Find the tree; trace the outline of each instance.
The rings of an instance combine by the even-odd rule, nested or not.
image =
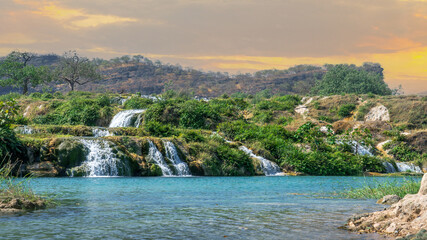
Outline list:
[[[102,79],[102,75],[98,71],[97,66],[86,57],[81,57],[74,51],[67,51],[62,57],[58,65],[55,70],[55,75],[58,79],[68,83],[72,92],[74,89],[76,84],[81,85],[94,81]]]
[[[35,55],[31,53],[26,52],[12,51],[0,64],[0,86],[11,86],[18,87],[22,88],[22,94],[28,94],[29,85],[35,87],[40,84],[51,81],[52,77],[50,69],[46,66],[36,67],[28,63],[33,59]]]
[[[316,94],[327,95],[347,93],[364,94],[371,93],[381,95],[388,95],[392,94],[392,91],[384,81],[384,79],[380,65],[375,66],[371,64],[367,64],[362,67],[357,67],[354,65],[341,64],[337,65],[326,65],[327,73],[324,75],[322,80],[316,82],[316,84],[311,91]],[[371,67],[370,71],[364,70]]]

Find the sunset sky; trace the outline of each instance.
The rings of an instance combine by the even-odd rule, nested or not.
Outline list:
[[[242,0],[68,0],[58,1],[0,0],[0,55],[5,55],[14,50],[23,50],[41,53],[54,53],[61,54],[67,50],[76,50],[82,55],[89,57],[113,58],[117,56],[138,54],[162,61],[198,69],[236,73],[275,68],[282,69],[298,64],[352,63],[359,64],[368,61],[381,63],[385,70],[385,79],[393,88],[402,83],[405,93],[409,94],[427,91],[427,0]]]

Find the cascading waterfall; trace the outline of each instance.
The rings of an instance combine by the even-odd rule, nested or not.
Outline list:
[[[152,160],[161,168],[163,176],[172,176],[173,174],[172,170],[169,167],[164,159],[162,154],[161,153],[154,144],[151,140],[148,140],[149,144],[149,149],[148,158]]]
[[[165,150],[167,159],[171,162],[176,170],[178,176],[191,176],[191,173],[189,168],[187,164],[181,160],[178,154],[177,150],[175,146],[172,142],[166,141],[165,143],[164,141]]]
[[[419,167],[412,163],[398,162],[396,162],[397,167],[399,172],[410,172],[423,173],[423,171]]]
[[[112,134],[107,128],[95,127],[93,127],[92,130],[93,136],[96,137],[100,137],[113,136],[113,132]]]
[[[87,175],[88,177],[111,176],[119,176],[119,170],[118,165],[120,161],[113,152],[110,146],[108,141],[101,139],[80,139],[80,141],[88,151],[87,153],[85,162],[83,163],[86,168]],[[130,170],[128,166],[123,166],[125,175],[129,175]]]
[[[341,141],[339,140],[335,142],[339,144],[341,144],[345,143],[349,144],[352,148],[354,154],[360,155],[364,155],[373,156],[373,155],[368,147],[365,146],[354,140],[346,141]]]
[[[392,173],[396,172],[396,170],[394,166],[389,162],[383,162],[383,164],[386,170],[386,173]]]
[[[15,133],[16,132],[20,134],[32,134],[34,133],[34,129],[29,126],[25,125],[24,126],[20,126],[15,129]]]
[[[243,151],[253,158],[260,162],[261,168],[266,176],[283,175],[283,173],[280,168],[277,164],[264,158],[260,156],[255,155],[251,150],[244,146],[240,146],[239,149]]]
[[[126,127],[135,126],[139,125],[138,121],[132,122],[134,115],[137,114],[143,113],[145,110],[146,109],[133,109],[131,110],[125,110],[118,113],[114,116],[109,126],[110,128],[117,127]]]

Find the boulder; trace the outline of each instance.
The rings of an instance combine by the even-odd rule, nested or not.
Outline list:
[[[391,205],[395,203],[396,203],[402,199],[399,196],[395,195],[387,195],[377,201],[377,203],[387,205]]]
[[[365,121],[367,122],[372,121],[390,121],[390,117],[389,110],[383,105],[379,105],[377,106],[372,108],[369,112],[365,117]]]
[[[77,166],[79,166],[84,160],[85,162],[86,151],[82,143],[75,139],[64,139],[55,150],[58,162],[60,166],[67,168],[71,168]]]
[[[427,174],[425,174],[422,180],[420,189],[417,194],[408,194],[402,199],[385,210],[361,215],[356,216],[349,219],[346,228],[352,231],[362,232],[366,233],[375,232],[385,234],[396,237],[401,237],[419,233],[423,229],[427,229]]]

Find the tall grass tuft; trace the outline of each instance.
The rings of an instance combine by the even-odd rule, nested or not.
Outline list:
[[[371,184],[367,184],[360,188],[353,188],[347,191],[342,192],[337,195],[345,198],[362,199],[379,199],[387,195],[397,195],[402,198],[407,194],[415,194],[419,191],[420,185],[420,181],[413,179],[406,179],[402,182],[395,181],[388,181],[383,183]]]
[[[31,210],[34,209],[43,208],[52,203],[52,199],[46,199],[41,196],[35,194],[32,190],[29,183],[32,178],[31,176],[20,179],[13,176],[13,172],[17,165],[16,163],[12,163],[10,160],[3,163],[0,169],[0,204],[6,204],[12,201],[19,202],[12,207],[14,208]]]

